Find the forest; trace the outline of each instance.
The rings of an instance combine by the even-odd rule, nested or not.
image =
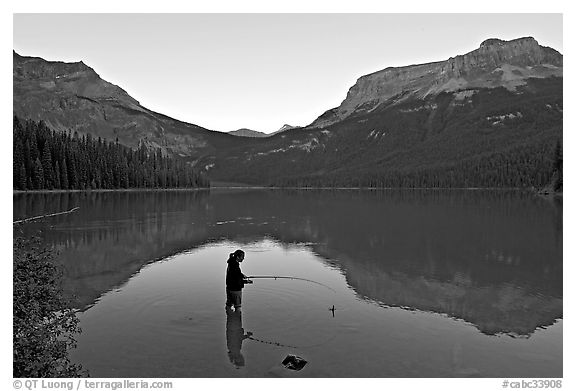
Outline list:
[[[302,128],[266,138],[254,140],[251,145],[227,150],[217,150],[215,158],[205,164],[216,162],[209,175],[215,180],[285,187],[459,188],[508,188],[541,189],[554,183],[554,192],[561,188],[562,172],[561,168],[563,129],[562,78],[531,79],[515,93],[504,88],[478,89],[466,103],[455,100],[454,93],[443,93],[423,99],[400,99],[368,112],[361,111],[325,128]]]
[[[89,134],[80,136],[77,132],[59,132],[52,130],[42,121],[22,120],[15,116],[13,120],[13,188],[17,190],[42,190],[61,189],[65,190],[151,188],[200,188],[209,187],[210,183],[207,177],[193,168],[187,163],[175,157],[163,156],[160,149],[149,148],[143,143],[135,150],[115,142],[94,138]]]
[[[521,145],[509,149],[464,160],[454,164],[441,164],[431,167],[416,169],[380,169],[376,168],[350,169],[346,168],[321,175],[294,176],[281,178],[271,184],[283,187],[362,187],[385,188],[526,188],[541,189],[549,186],[553,192],[562,192],[562,175],[563,157],[561,139],[535,144]]]

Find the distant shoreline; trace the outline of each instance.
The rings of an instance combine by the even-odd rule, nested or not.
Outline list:
[[[54,189],[50,190],[46,189],[40,190],[13,190],[13,194],[24,194],[59,193],[84,193],[107,192],[151,192],[168,191],[172,192],[181,191],[195,191],[210,190],[210,188],[204,187],[200,188],[141,188],[119,189]]]
[[[419,187],[415,188],[399,187],[279,187],[259,185],[216,185],[216,186],[197,188],[141,188],[119,189],[77,189],[65,190],[61,189],[45,190],[13,190],[13,195],[20,194],[34,194],[83,193],[96,193],[119,192],[183,192],[230,189],[241,190],[457,190],[480,191],[484,190],[499,191],[521,191],[532,192],[535,194],[543,196],[555,196],[562,197],[564,193],[541,193],[538,189],[518,188],[506,188],[494,187],[490,188],[474,187],[465,188],[447,187]]]

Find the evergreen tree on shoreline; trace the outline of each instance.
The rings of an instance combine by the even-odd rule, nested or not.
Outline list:
[[[23,122],[15,115],[13,125],[13,185],[16,190],[69,189],[116,189],[139,188],[188,188],[209,187],[209,181],[204,174],[200,173],[184,161],[175,157],[163,156],[161,150],[149,148],[143,143],[135,150],[119,144],[117,140],[113,142],[100,139],[96,140],[90,135],[80,136],[78,132],[57,132],[50,129],[43,121],[37,122],[29,120]]]

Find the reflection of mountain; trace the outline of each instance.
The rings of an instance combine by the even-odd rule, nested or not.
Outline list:
[[[104,293],[121,285],[148,263],[188,249],[205,240],[206,229],[201,219],[199,209],[203,207],[202,200],[206,198],[206,193],[196,191],[183,193],[169,192],[147,193],[74,193],[22,195],[22,200],[15,203],[14,216],[43,214],[43,210],[66,210],[79,205],[80,209],[75,214],[49,221],[54,226],[43,233],[59,252],[59,260],[64,265],[66,276],[64,290],[74,298],[76,307],[83,308],[90,305]]]
[[[555,206],[529,196],[517,197],[502,193],[495,195],[462,193],[430,194],[423,205],[414,194],[408,192],[406,197],[396,199],[394,206],[390,201],[359,203],[349,207],[339,223],[348,227],[347,233],[327,221],[321,225],[323,231],[317,240],[322,243],[312,246],[315,252],[343,270],[350,286],[362,297],[385,304],[441,313],[471,322],[486,334],[505,333],[528,336],[538,327],[549,325],[562,316],[562,277],[561,228],[555,220],[561,219],[561,204]],[[347,240],[346,235],[352,233],[359,240]]]
[[[54,226],[45,236],[59,249],[69,277],[67,289],[78,296],[78,305],[90,305],[103,293],[124,283],[146,263],[180,251],[223,239],[241,242],[257,241],[267,236],[282,243],[309,243],[312,251],[343,271],[349,284],[360,297],[388,305],[441,313],[473,323],[486,334],[505,333],[528,336],[538,327],[549,325],[562,316],[562,205],[525,194],[502,192],[436,191],[345,192],[223,191],[201,192],[100,193],[91,194],[27,195],[15,200],[14,217],[35,215],[45,211],[63,210],[76,205],[82,206],[78,214],[51,221]]]
[[[470,277],[456,272],[452,281],[439,281],[397,272],[388,272],[383,268],[371,268],[367,265],[345,257],[339,257],[338,263],[344,268],[348,282],[358,294],[364,298],[377,301],[386,305],[439,313],[462,319],[474,324],[482,332],[489,335],[503,333],[519,336],[529,335],[538,328],[553,324],[556,319],[562,318],[563,310],[562,298],[545,296],[532,292],[524,287],[515,286],[514,283],[503,283],[492,286],[477,286]]]

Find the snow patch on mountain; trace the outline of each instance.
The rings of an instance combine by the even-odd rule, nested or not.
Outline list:
[[[489,116],[485,119],[493,123],[491,124],[493,125],[497,125],[502,123],[506,120],[511,120],[519,118],[522,118],[523,116],[521,112],[517,111],[516,113],[510,113],[501,115],[493,116]]]

